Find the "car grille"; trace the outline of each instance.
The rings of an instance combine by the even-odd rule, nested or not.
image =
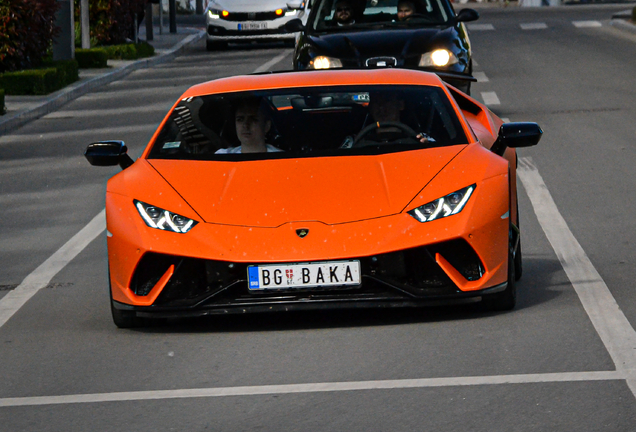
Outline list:
[[[230,12],[228,16],[222,18],[225,20],[228,21],[270,21],[281,17],[285,15],[277,15],[275,11],[270,11],[268,12],[254,12],[250,13],[244,12]]]
[[[252,264],[178,257],[154,253],[146,253],[139,263],[132,279],[131,288],[136,295],[143,296],[148,294],[170,265],[175,265],[174,274],[155,302],[154,306],[174,306],[189,307],[199,305],[270,302],[279,299],[284,301],[333,299],[392,298],[412,299],[449,296],[461,292],[434,260],[435,254],[439,253],[468,280],[477,280],[483,275],[483,266],[474,250],[464,240],[455,240],[434,245],[404,250],[367,257],[351,258],[361,260],[362,284],[356,287],[318,288],[298,290],[280,290],[268,292],[249,292],[247,280],[247,267]]]

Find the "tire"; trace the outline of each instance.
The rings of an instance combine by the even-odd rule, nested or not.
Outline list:
[[[482,305],[485,310],[492,311],[506,311],[514,309],[516,302],[516,270],[515,255],[513,250],[514,246],[512,243],[512,236],[509,236],[508,257],[508,269],[507,286],[505,290],[497,293],[484,296],[482,300]]]

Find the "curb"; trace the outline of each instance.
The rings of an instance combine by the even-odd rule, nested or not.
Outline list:
[[[616,18],[612,18],[610,21],[610,25],[622,30],[623,30],[636,34],[636,25],[632,24],[624,19]]]
[[[205,36],[206,32],[197,30],[197,33],[188,36],[177,44],[172,48],[158,55],[149,58],[138,60],[123,66],[119,67],[111,72],[92,78],[80,83],[73,84],[55,94],[41,103],[41,104],[17,113],[6,118],[0,118],[0,135],[5,134],[22,126],[29,122],[54,111],[70,101],[76,99],[94,89],[122,78],[136,70],[147,68],[173,60],[175,58],[184,51],[186,47],[201,40]]]

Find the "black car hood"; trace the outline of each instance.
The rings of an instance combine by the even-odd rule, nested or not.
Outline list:
[[[364,63],[368,58],[379,57],[394,57],[400,61],[410,57],[418,57],[425,52],[444,47],[456,53],[461,48],[457,32],[454,26],[410,29],[409,28],[370,30],[307,35],[314,47],[317,55],[326,55],[351,61],[356,60],[362,64],[358,66],[365,67]]]

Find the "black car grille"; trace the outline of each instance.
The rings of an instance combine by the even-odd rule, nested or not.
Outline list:
[[[319,288],[296,290],[280,290],[268,292],[252,292],[248,289],[247,267],[252,264],[178,257],[154,253],[145,254],[135,271],[130,288],[139,296],[147,295],[171,264],[175,266],[174,274],[153,305],[189,307],[200,305],[257,303],[277,301],[345,299],[350,298],[360,299],[369,298],[413,299],[450,296],[460,291],[435,261],[435,254],[439,253],[468,280],[477,280],[483,275],[483,265],[472,248],[464,240],[454,240],[434,245],[404,250],[367,257],[353,258],[361,261],[362,285],[353,287]]]

